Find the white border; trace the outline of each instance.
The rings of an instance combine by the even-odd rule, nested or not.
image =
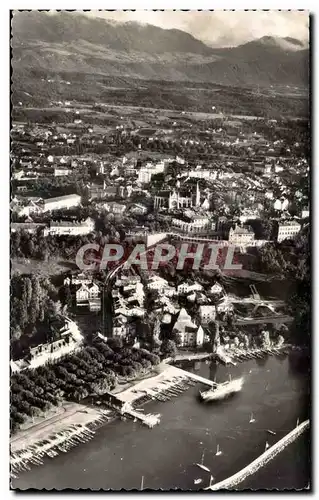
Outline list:
[[[2,1],[0,7],[1,75],[1,98],[2,102],[1,115],[1,151],[2,155],[0,191],[0,198],[1,208],[0,212],[1,228],[1,284],[2,290],[0,303],[1,311],[1,345],[0,354],[3,358],[0,363],[1,386],[3,393],[1,398],[0,427],[1,432],[0,461],[0,490],[1,498],[9,498],[15,493],[9,492],[8,467],[8,458],[9,442],[8,431],[9,397],[8,393],[9,377],[8,357],[9,349],[9,245],[7,237],[9,233],[9,217],[8,213],[9,197],[9,114],[9,39],[10,35],[9,14],[9,9],[88,9],[135,9],[139,10],[148,9],[197,9],[210,10],[236,9],[238,10],[249,9],[294,10],[300,9],[308,10],[314,15],[319,12],[318,2],[308,0],[277,0],[241,1],[217,0],[211,1],[205,0],[163,0],[159,1],[127,0],[110,0],[106,2],[94,0],[88,2],[69,0],[56,0],[52,2],[33,0],[12,0],[9,5]],[[318,249],[319,227],[319,203],[314,189],[319,185],[318,158],[316,145],[319,141],[319,128],[315,127],[313,122],[313,139],[314,148],[312,185],[314,190],[312,207],[313,217],[313,223],[312,232],[314,236],[313,257],[314,262]],[[319,307],[316,286],[319,282],[319,269],[314,266],[313,271],[314,294],[313,311],[313,336],[317,330],[317,318],[316,312]],[[313,54],[318,54],[318,20],[313,26],[313,42],[312,50]],[[319,63],[313,70],[313,86],[312,90],[314,95],[318,85],[318,71]],[[318,371],[314,357],[312,365],[314,370],[313,383],[313,395],[318,381]],[[313,121],[319,112],[313,94]],[[313,425],[313,436],[315,443],[313,450],[317,450],[317,443],[315,425]],[[317,471],[316,462],[313,468],[313,486],[316,486],[315,476]],[[316,414],[316,402],[313,396],[314,414]],[[41,498],[45,494],[37,493],[37,498]],[[60,497],[67,498],[66,494],[60,493]],[[80,496],[85,499],[90,493]]]

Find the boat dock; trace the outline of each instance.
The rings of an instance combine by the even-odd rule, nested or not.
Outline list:
[[[87,442],[94,437],[96,428],[103,424],[110,419],[110,413],[100,409],[100,414],[95,421],[85,425],[81,424],[74,424],[61,431],[60,431],[25,448],[11,453],[10,460],[10,469],[11,477],[15,478],[20,472],[30,470],[32,466],[41,465],[46,457],[53,458],[59,454],[67,452],[79,444]]]

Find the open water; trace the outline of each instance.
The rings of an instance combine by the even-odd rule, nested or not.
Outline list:
[[[227,380],[230,374],[234,378],[242,375],[246,378],[242,392],[229,399],[216,404],[205,404],[198,400],[199,385],[188,389],[184,394],[165,403],[151,402],[144,407],[146,412],[161,413],[161,423],[152,430],[131,421],[114,421],[100,428],[93,440],[53,459],[47,459],[43,465],[22,474],[11,483],[14,488],[25,489],[31,488],[42,489],[88,488],[93,489],[139,489],[144,475],[144,489],[170,489],[195,490],[208,486],[210,474],[199,469],[195,464],[200,461],[204,451],[204,464],[209,467],[216,483],[240,470],[263,452],[267,440],[270,445],[282,437],[294,427],[298,418],[302,421],[309,417],[309,376],[297,370],[287,357],[279,358],[271,357],[261,361],[252,360],[230,368],[210,363],[200,362],[184,364],[184,368],[220,382]],[[263,468],[240,484],[237,488],[269,489],[306,488],[310,480],[310,456],[309,433],[305,433]],[[250,413],[254,413],[255,423],[249,424]],[[217,444],[222,451],[222,455],[215,456]],[[267,429],[275,431],[276,436],[268,435]],[[200,484],[194,485],[194,479],[202,479]]]

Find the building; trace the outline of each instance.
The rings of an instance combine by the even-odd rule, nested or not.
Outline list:
[[[108,202],[104,204],[104,208],[108,211],[113,213],[116,214],[122,215],[126,209],[126,205],[120,204],[116,202]]]
[[[190,345],[190,342],[194,343],[195,333],[198,329],[197,325],[193,323],[191,318],[184,308],[182,308],[173,327],[173,332],[177,334],[180,338],[180,344],[182,347]]]
[[[70,354],[80,348],[82,343],[83,337],[78,328],[77,324],[67,317],[57,317],[54,324],[55,330],[55,340],[49,343],[37,345],[36,347],[30,348],[29,353],[26,358],[13,362],[11,366],[12,371],[19,371],[27,368],[32,369],[36,368],[45,364],[55,362],[63,356]]]
[[[223,287],[218,283],[217,282],[209,289],[209,293],[212,295],[220,295],[224,293]]]
[[[188,176],[191,178],[206,179],[216,180],[217,178],[217,171],[215,170],[199,169],[189,170]]]
[[[24,222],[22,223],[11,223],[10,227],[12,233],[19,231],[24,231],[30,234],[35,234],[39,231],[44,229],[46,225],[43,223]]]
[[[172,226],[179,228],[182,232],[189,233],[201,233],[208,230],[212,230],[212,223],[210,219],[207,215],[202,215],[192,214],[188,216],[186,212],[181,218],[172,218]]]
[[[55,177],[68,176],[71,172],[72,171],[66,168],[61,167],[57,167],[55,168],[54,169],[54,175]]]
[[[178,294],[187,294],[192,292],[201,291],[203,290],[203,286],[196,282],[194,283],[189,284],[187,283],[181,283],[181,284],[177,286],[177,290]]]
[[[249,226],[243,227],[236,225],[235,228],[231,227],[229,233],[229,243],[234,244],[232,245],[242,246],[251,244],[254,240],[255,236],[253,231]]]
[[[81,196],[80,196],[76,194],[69,194],[71,195],[67,195],[48,199],[44,200],[43,205],[43,210],[44,212],[62,209],[67,209],[78,206],[81,204]]]
[[[44,236],[53,235],[83,235],[92,233],[94,231],[95,223],[91,218],[87,218],[86,220],[78,222],[64,221],[50,221],[49,227],[45,228],[44,232]]]
[[[214,305],[201,305],[199,308],[199,313],[200,319],[202,324],[207,324],[210,322],[215,320],[216,316],[216,309]]]
[[[138,182],[142,184],[147,184],[151,182],[151,180],[152,176],[164,172],[166,167],[166,161],[162,161],[156,164],[148,163],[138,171]]]
[[[76,285],[75,290],[76,301],[76,305],[81,307],[84,306],[89,306],[89,302],[100,298],[100,290],[97,284],[95,283],[87,284],[81,283],[83,284]]]
[[[167,208],[170,210],[185,208],[189,208],[195,206],[200,206],[200,199],[201,195],[200,190],[197,183],[196,189],[196,193],[191,193],[190,191],[184,190],[162,191],[157,194],[154,198],[154,208]]]
[[[300,232],[301,226],[297,221],[287,221],[283,222],[278,222],[278,226],[277,241],[280,242],[287,239],[292,239]]]
[[[143,215],[147,213],[148,210],[146,206],[140,203],[134,203],[130,208],[130,213],[139,215]]]

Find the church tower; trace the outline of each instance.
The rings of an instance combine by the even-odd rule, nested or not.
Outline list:
[[[198,207],[200,206],[200,191],[198,182],[197,181],[196,188],[196,195],[195,206]]]

